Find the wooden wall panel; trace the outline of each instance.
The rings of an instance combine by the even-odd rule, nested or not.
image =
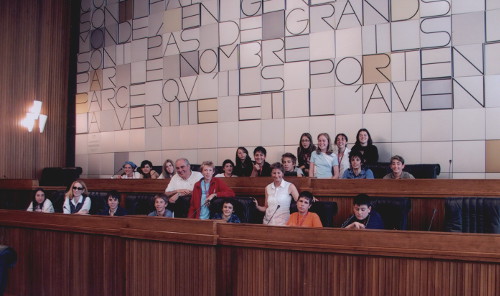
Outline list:
[[[198,295],[202,296],[215,295],[216,291],[216,249],[212,247],[165,242],[161,242],[141,240],[127,240],[126,247],[127,258],[126,259],[126,291],[129,296],[138,295]]]
[[[459,236],[429,232],[414,232],[407,236],[399,236],[405,232],[356,232],[344,230],[317,230],[296,228],[296,232],[290,228],[257,226],[250,228],[242,225],[238,226],[221,224],[218,226],[219,244],[224,245],[219,251],[218,260],[228,261],[220,264],[229,271],[223,276],[226,280],[226,295],[372,295],[376,296],[397,295],[495,295],[499,292],[500,266],[499,261],[490,257],[475,263],[471,256],[482,256],[488,254],[497,257],[496,245],[497,235],[472,235],[470,241],[462,240],[465,236]],[[449,257],[442,252],[451,246],[456,258]],[[487,243],[481,239],[494,239]]]
[[[387,296],[412,295],[416,296],[425,295],[487,295],[494,296],[498,289],[500,265],[484,263],[466,263],[443,260],[428,261],[415,259],[332,254],[248,248],[223,247],[220,251],[221,259],[230,260],[233,264],[229,284],[229,291],[224,295],[320,295]]]
[[[429,226],[432,231],[444,231],[445,211],[445,199],[441,198],[436,199],[426,198],[411,198],[411,206],[412,208],[409,214],[408,220],[409,228],[410,229],[425,231],[429,230]],[[434,218],[432,219],[433,214],[434,214]]]
[[[19,255],[19,261],[11,271],[7,295],[364,295],[372,296],[410,295],[498,295],[500,290],[500,256],[498,250],[500,236],[480,234],[456,234],[432,232],[375,231],[353,231],[338,229],[307,229],[295,227],[275,227],[260,225],[218,223],[211,221],[146,217],[96,217],[54,214],[42,214],[0,210],[0,243],[13,246]],[[192,235],[211,235],[215,240],[192,242]],[[175,242],[162,233],[178,233]],[[134,236],[133,229],[149,231]]]
[[[2,66],[0,70],[0,117],[3,121],[0,125],[0,178],[39,178],[43,167],[65,166],[68,92],[70,25],[70,7],[80,1],[56,0],[20,0],[16,1],[0,0],[0,62]],[[35,98],[42,101],[42,113],[49,116],[43,135],[34,129],[31,134],[19,124]]]
[[[21,228],[2,228],[0,236],[1,242],[14,248],[18,255],[18,261],[14,269],[10,274],[8,287],[15,287],[16,295],[124,295],[122,282],[124,277],[124,268],[116,263],[121,261],[124,255],[124,242],[116,237],[93,235],[70,232],[44,231]]]

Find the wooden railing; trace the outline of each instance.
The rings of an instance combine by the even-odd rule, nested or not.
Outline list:
[[[7,295],[381,295],[500,295],[500,268],[499,235],[426,232],[382,231],[375,230],[353,231],[342,229],[317,229],[244,224],[229,224],[206,221],[149,217],[107,217],[30,213],[22,211],[0,210],[0,243],[13,247],[18,252],[18,263],[10,272]]]
[[[353,196],[359,193],[364,193],[375,196],[390,196],[427,197],[431,198],[457,196],[500,196],[500,179],[475,180],[471,179],[425,179],[403,180],[340,180],[287,177],[286,180],[295,184],[299,190],[309,190],[319,197],[337,196]],[[123,180],[119,179],[82,179],[91,191],[105,191],[116,190],[120,192],[163,192],[168,185],[169,179],[156,180],[144,179]],[[272,182],[270,177],[252,178],[246,177],[244,178],[224,178],[224,180],[237,194],[263,196],[265,186]],[[0,189],[10,189],[29,190],[39,187],[38,180],[24,179],[0,179]],[[66,189],[62,186],[43,186],[49,189]]]

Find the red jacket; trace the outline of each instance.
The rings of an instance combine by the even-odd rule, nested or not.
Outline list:
[[[190,203],[190,207],[188,213],[188,218],[195,218],[199,219],[200,215],[201,200],[202,192],[201,187],[201,183],[203,179],[202,179],[195,184],[193,189],[191,198]],[[213,177],[210,182],[209,191],[208,189],[207,197],[215,192],[217,195],[217,197],[234,197],[235,195],[234,191],[228,187],[226,183],[222,179],[224,178],[219,178]]]

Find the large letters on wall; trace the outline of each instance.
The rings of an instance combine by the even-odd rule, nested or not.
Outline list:
[[[484,108],[495,99],[488,96],[499,88],[488,75],[500,74],[498,59],[500,55],[500,6],[494,1],[440,0],[350,0],[334,1],[312,0],[123,0],[83,0],[81,6],[80,45],[78,58],[77,101],[77,134],[84,134],[214,123],[324,116],[443,110],[462,108]],[[157,150],[167,149],[160,145]],[[273,143],[282,146],[288,143]]]

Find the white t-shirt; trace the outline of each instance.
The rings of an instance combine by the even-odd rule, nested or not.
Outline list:
[[[144,177],[138,172],[133,172],[133,176],[131,177],[126,176],[128,175],[123,175],[122,174],[121,179],[141,179]]]
[[[78,204],[82,202],[83,198],[81,195],[77,203],[75,203],[75,198],[71,199],[71,202],[69,198],[65,198],[64,204],[63,207],[63,213],[66,214],[71,214],[70,203],[69,205],[70,201],[76,208],[77,204]],[[89,212],[91,207],[91,201],[90,197],[87,196],[87,198],[85,198],[85,201],[82,207],[79,211],[86,210]]]
[[[204,176],[199,172],[193,171],[192,170],[191,175],[187,180],[183,179],[177,174],[172,177],[165,191],[166,192],[168,192],[181,189],[193,190],[194,186],[194,184],[200,180]]]
[[[43,204],[43,208],[42,208],[41,212],[48,213],[54,213],[54,210],[52,202],[48,199],[46,199]],[[33,202],[31,202],[27,210],[28,211],[34,211],[33,206]]]
[[[312,152],[310,162],[315,164],[315,178],[332,178],[333,174],[332,170],[334,166],[339,166],[337,156],[333,153],[329,155],[323,152],[321,154],[317,154],[317,152]]]
[[[224,173],[220,173],[216,175],[214,176],[216,177],[225,177]],[[233,175],[230,177],[239,177],[237,175]]]

